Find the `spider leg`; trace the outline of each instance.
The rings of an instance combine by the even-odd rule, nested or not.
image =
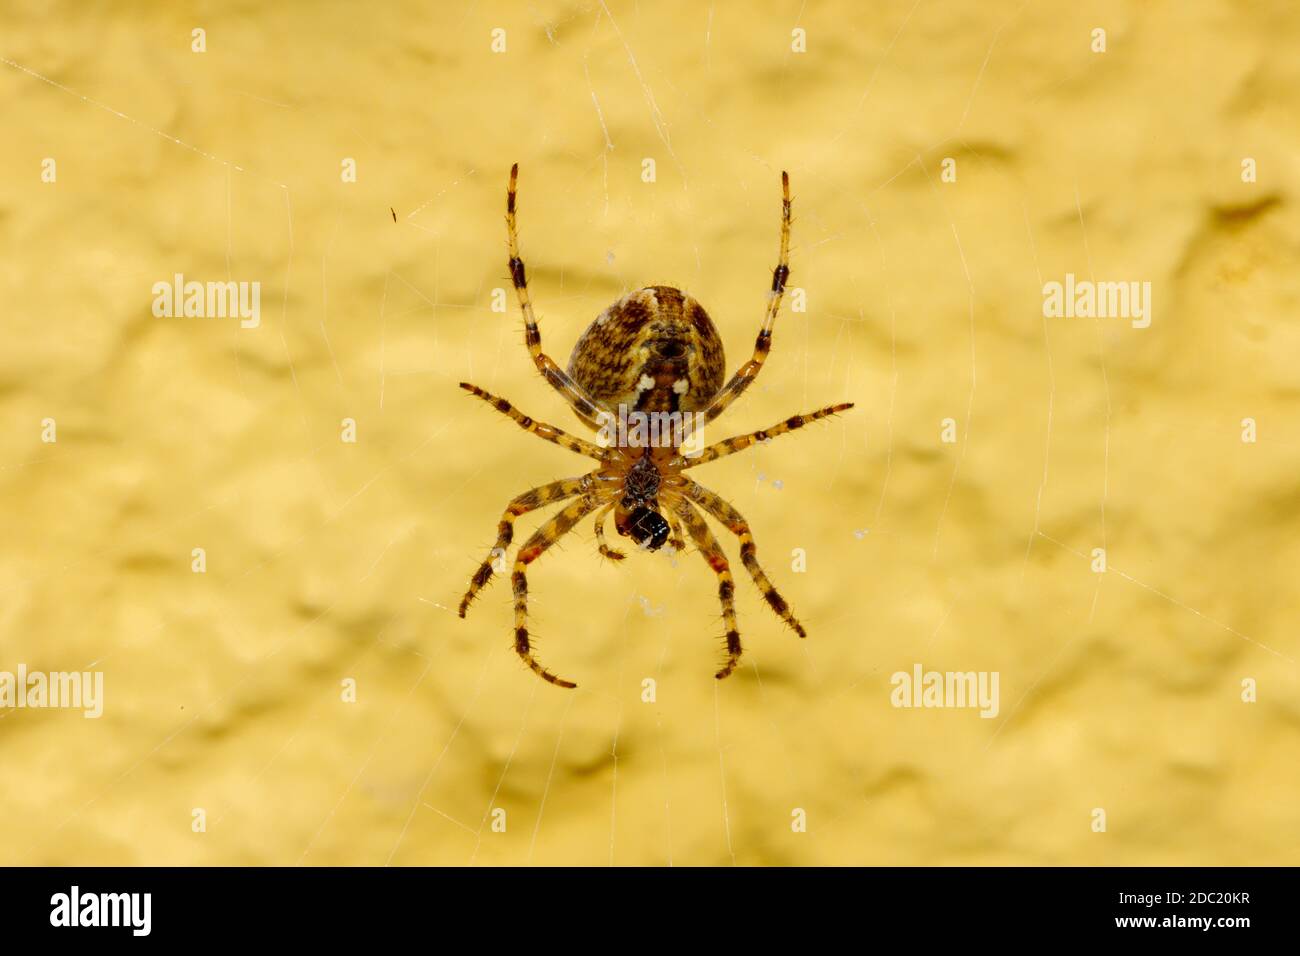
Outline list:
[[[521,428],[536,436],[572,451],[602,461],[608,457],[608,453],[592,443],[570,435],[562,430],[551,425],[537,421],[517,410],[506,400],[498,397],[475,385],[462,382],[460,387],[480,398],[516,422]]]
[[[683,521],[689,534],[702,555],[718,577],[718,592],[727,631],[725,636],[727,659],[715,676],[719,680],[731,674],[737,665],[742,652],[734,605],[734,580],[730,571],[729,562],[701,514],[684,498],[678,498],[672,509]]]
[[[681,526],[673,509],[668,509],[665,515],[670,527],[672,536],[669,542],[674,551],[678,554],[684,553],[685,548],[685,542],[683,538]]]
[[[599,553],[603,556],[612,560],[619,561],[623,560],[626,556],[622,551],[607,547],[604,531],[604,526],[607,515],[616,505],[617,501],[611,501],[597,513],[595,521],[595,531]]]
[[[602,499],[590,494],[585,494],[581,498],[569,504],[535,532],[520,549],[516,557],[512,579],[515,615],[515,651],[534,672],[544,679],[560,687],[575,688],[576,684],[556,676],[539,663],[532,652],[527,626],[527,583],[525,569],[588,514],[602,503]]]
[[[525,266],[519,252],[516,210],[516,195],[518,163],[512,166],[508,188],[506,221],[507,225],[510,275],[525,321],[525,343],[536,367],[547,381],[583,419],[592,422],[598,420],[599,409],[581,387],[547,355],[542,350],[540,333],[532,307],[527,285]]]
[[[722,497],[687,478],[685,486],[678,491],[691,501],[696,503],[735,534],[740,540],[741,559],[753,580],[772,610],[802,638],[806,636],[806,631],[792,613],[787,602],[778,592],[759,564],[756,555],[756,548],[750,527],[744,517]]]
[[[521,494],[510,501],[502,516],[498,529],[498,538],[493,548],[471,578],[470,586],[459,605],[459,617],[464,618],[471,603],[479,591],[491,580],[494,569],[494,561],[504,561],[505,551],[513,539],[513,523],[517,517],[543,506],[569,498],[584,492],[589,486],[590,476],[564,479],[539,486]]]
[[[789,273],[789,242],[792,205],[790,195],[788,174],[782,171],[783,200],[778,263],[774,270],[766,314],[755,344],[753,356],[730,378],[707,408],[695,416],[696,428],[715,419],[748,388],[761,369],[771,347],[772,330],[780,309]]]
[[[768,429],[729,438],[706,447],[695,457],[685,457],[683,469],[693,467],[742,451],[756,443],[761,443],[802,427],[810,423],[852,408],[854,403],[844,403],[826,407],[811,413],[796,415]]]

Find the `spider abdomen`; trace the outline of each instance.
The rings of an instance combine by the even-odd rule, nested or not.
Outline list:
[[[722,343],[709,316],[696,300],[676,288],[654,285],[625,295],[598,316],[581,335],[570,357],[568,373],[599,407],[617,415],[620,409],[645,412],[689,412],[702,410],[723,387],[725,359]]]

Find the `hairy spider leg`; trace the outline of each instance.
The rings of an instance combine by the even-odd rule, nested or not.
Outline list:
[[[513,538],[513,524],[517,517],[550,504],[571,498],[586,491],[589,486],[591,475],[564,479],[533,488],[517,496],[508,503],[498,526],[498,537],[487,557],[472,576],[470,585],[459,606],[459,617],[464,618],[471,603],[482,588],[491,580],[494,570],[494,562],[500,561],[504,567],[504,555]]]
[[[670,527],[671,533],[669,544],[678,555],[685,551],[685,542],[683,537],[681,525],[673,509],[666,509],[666,517]]]
[[[673,509],[682,520],[689,534],[706,561],[718,577],[718,591],[726,632],[724,637],[727,659],[714,676],[720,680],[730,675],[738,664],[742,651],[734,603],[734,580],[726,557],[703,517],[686,498],[676,498]]]
[[[597,513],[595,520],[595,532],[599,553],[606,558],[617,561],[623,560],[626,556],[624,552],[608,547],[605,536],[604,527],[607,516],[617,505],[617,499],[613,499]]]
[[[749,524],[733,506],[720,496],[695,482],[688,479],[680,492],[684,497],[697,504],[725,526],[739,538],[741,558],[752,579],[773,611],[802,638],[806,636],[806,631],[792,613],[787,602],[778,592],[759,564],[756,555],[756,547]]]
[[[788,174],[782,171],[783,200],[778,263],[774,270],[766,314],[755,344],[753,355],[728,381],[705,409],[693,419],[695,429],[701,427],[716,418],[747,389],[761,369],[771,348],[772,329],[779,313],[789,275],[789,243],[792,205],[790,195]]]
[[[603,499],[591,494],[587,494],[569,504],[534,533],[520,549],[516,557],[512,577],[515,625],[515,651],[533,671],[545,680],[563,688],[574,688],[577,684],[559,677],[542,666],[533,653],[527,625],[527,587],[526,568],[573,528],[581,519],[603,503]]]
[[[517,207],[516,194],[518,167],[516,162],[512,167],[508,186],[506,218],[509,254],[508,264],[512,281],[525,321],[525,343],[536,367],[547,381],[584,420],[596,422],[600,410],[583,389],[542,350],[541,338],[528,291],[525,266],[519,252],[516,212]]]
[[[592,443],[571,435],[556,427],[536,420],[514,408],[507,400],[496,396],[473,384],[462,382],[460,387],[483,400],[500,412],[508,416],[527,432],[572,451],[599,460],[604,460],[609,457],[609,453]]]
[[[811,413],[795,415],[778,424],[767,429],[732,437],[708,446],[697,456],[684,458],[683,470],[713,461],[744,450],[757,443],[762,443],[819,420],[847,410],[853,407],[853,403],[843,403],[823,408]]]

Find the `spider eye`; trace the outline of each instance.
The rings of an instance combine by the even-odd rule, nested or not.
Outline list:
[[[657,512],[647,507],[639,507],[632,512],[629,523],[629,534],[637,544],[651,551],[657,550],[667,541],[670,529],[668,522]]]

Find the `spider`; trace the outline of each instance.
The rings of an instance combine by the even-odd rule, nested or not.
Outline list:
[[[645,441],[644,431],[620,429],[616,440],[603,447],[522,413],[507,401],[467,382],[459,386],[485,401],[533,435],[595,460],[599,467],[585,475],[559,480],[530,489],[510,500],[499,523],[496,544],[474,574],[457,612],[462,619],[512,542],[515,519],[544,506],[569,502],[520,546],[513,565],[514,645],[516,652],[539,677],[564,688],[577,686],[546,669],[533,654],[527,623],[527,567],[593,511],[598,552],[607,559],[622,561],[626,554],[607,545],[604,526],[611,511],[619,535],[630,537],[642,550],[655,551],[670,541],[675,552],[685,550],[682,527],[715,573],[725,628],[726,660],[714,676],[720,680],[734,672],[742,652],[734,605],[734,582],[729,563],[700,511],[706,512],[739,538],[741,562],[773,611],[802,638],[807,634],[758,562],[750,524],[728,501],[688,477],[685,472],[853,407],[849,402],[791,417],[767,429],[726,439],[690,453],[683,446],[701,427],[718,418],[751,384],[766,360],[789,273],[788,261],[791,208],[788,174],[782,172],[782,210],[778,264],[774,269],[766,313],[750,359],[724,383],[724,348],[710,317],[696,300],[673,286],[651,286],[626,294],[597,317],[576,342],[566,372],[544,353],[517,241],[517,162],[511,168],[506,207],[509,273],[523,314],[526,346],[539,372],[590,429],[606,430],[616,413],[622,422],[636,413],[677,416],[666,440]]]

